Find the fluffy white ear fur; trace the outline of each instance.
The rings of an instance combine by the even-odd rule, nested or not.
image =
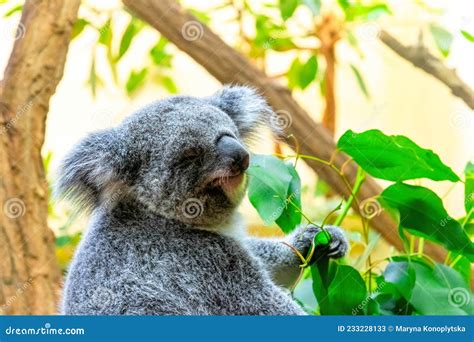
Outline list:
[[[225,112],[232,118],[238,128],[240,133],[243,138],[247,138],[257,132],[260,126],[267,126],[277,136],[282,136],[282,130],[276,122],[277,116],[273,111],[264,98],[253,88],[245,86],[230,86],[228,85],[208,98],[211,103]]]

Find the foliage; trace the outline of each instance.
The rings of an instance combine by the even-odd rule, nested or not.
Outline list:
[[[82,5],[89,10],[86,17],[79,18],[73,26],[72,39],[77,39],[88,29],[95,32],[96,39],[89,42],[92,52],[92,58],[88,83],[94,97],[98,88],[105,85],[105,77],[99,74],[96,68],[98,58],[105,57],[110,69],[110,74],[113,81],[117,86],[123,87],[129,96],[134,96],[149,81],[156,83],[170,93],[175,93],[179,90],[170,75],[172,67],[173,56],[168,41],[160,35],[155,43],[148,51],[148,55],[138,59],[140,62],[137,69],[126,70],[122,73],[129,75],[123,80],[119,80],[119,70],[131,47],[146,27],[143,22],[128,12],[118,9],[109,13],[105,18],[93,8],[87,8],[87,5]],[[116,32],[115,25],[115,17],[119,14],[128,16],[128,23],[123,32]],[[146,62],[142,63],[144,58]]]
[[[474,297],[471,291],[470,266],[474,258],[474,245],[465,227],[474,222],[472,202],[474,164],[468,163],[465,170],[465,189],[466,217],[457,220],[449,215],[443,205],[442,199],[431,190],[423,186],[407,184],[406,181],[424,178],[440,181],[445,180],[458,183],[463,182],[433,151],[422,148],[405,136],[388,136],[377,130],[355,133],[349,130],[338,141],[338,150],[346,153],[356,161],[363,170],[374,177],[395,182],[385,189],[376,201],[399,221],[399,233],[406,246],[405,251],[388,259],[372,262],[369,253],[365,270],[360,271],[343,261],[336,262],[323,259],[310,267],[313,292],[318,304],[317,309],[311,308],[310,312],[328,315],[377,315],[432,315],[436,314],[457,315],[474,314]],[[288,200],[292,193],[300,193],[296,170],[292,165],[277,157],[256,155],[250,166],[249,199],[267,225],[275,221],[286,234],[297,226],[303,216],[306,225],[312,223],[302,211],[301,203]],[[434,262],[424,252],[422,243],[425,239],[448,250],[449,254],[444,264]],[[342,222],[353,200],[361,207],[356,195],[364,179],[364,172],[359,172],[351,192],[336,223]],[[297,155],[292,157],[315,160],[327,167],[331,167],[343,177],[343,173],[332,162],[305,155]],[[371,218],[361,215],[361,225],[365,231]],[[414,251],[414,240],[406,236],[419,237],[418,252]],[[384,263],[386,267],[376,274],[374,265]],[[276,219],[284,213],[286,217],[283,224]],[[315,244],[320,243],[321,236],[315,238]]]

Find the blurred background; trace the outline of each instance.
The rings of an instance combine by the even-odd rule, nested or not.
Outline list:
[[[467,162],[474,159],[474,112],[444,84],[396,53],[380,39],[384,30],[406,46],[423,46],[446,66],[455,69],[460,79],[474,88],[474,2],[469,0],[441,1],[420,0],[364,1],[322,0],[294,1],[220,0],[190,1],[179,2],[229,44],[245,55],[276,82],[291,88],[293,96],[315,121],[324,123],[337,140],[348,128],[358,132],[376,128],[387,134],[405,134],[422,147],[434,150],[456,173],[461,174]],[[221,84],[190,57],[160,35],[158,31],[136,18],[118,0],[82,1],[68,53],[63,77],[50,103],[42,152],[49,182],[54,184],[57,167],[64,155],[87,133],[116,124],[135,110],[150,102],[177,93],[204,97],[220,89]],[[76,218],[67,203],[51,204],[48,220],[56,235],[57,254],[64,271],[88,219]],[[303,182],[303,209],[317,221],[321,221],[341,200],[302,162],[297,165]],[[4,0],[0,2],[0,70],[4,70],[15,42],[23,33],[17,29],[21,14],[22,1]],[[442,198],[449,213],[454,217],[463,216],[463,188],[461,184],[453,186],[447,182],[433,182],[422,180],[416,184],[427,185]],[[249,222],[252,233],[263,235],[279,235],[279,230],[274,227],[265,227],[252,206],[245,200],[240,210]],[[353,246],[351,253],[357,259],[367,248],[360,237],[357,223],[352,228],[350,216],[346,223]],[[265,137],[252,148],[254,153],[292,152],[285,146],[276,144],[270,137]],[[374,254],[382,257],[392,253],[392,247],[381,240]],[[328,85],[327,77],[335,79]]]

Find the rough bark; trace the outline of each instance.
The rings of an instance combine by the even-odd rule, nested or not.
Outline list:
[[[461,80],[454,69],[448,68],[443,61],[431,54],[428,48],[422,45],[412,46],[407,46],[401,43],[394,37],[386,31],[382,30],[379,37],[382,42],[401,57],[410,62],[416,67],[431,75],[446,85],[451,90],[452,94],[460,98],[472,109],[474,109],[474,90]]]
[[[145,21],[158,30],[179,48],[188,54],[207,70],[210,74],[223,83],[247,84],[258,88],[267,98],[269,102],[276,112],[283,116],[288,123],[287,132],[293,135],[298,141],[301,154],[312,155],[325,160],[333,160],[335,165],[340,167],[344,164],[344,172],[350,183],[354,181],[358,165],[350,161],[343,153],[336,153],[336,147],[330,133],[319,124],[315,123],[313,119],[296,103],[288,89],[275,83],[262,72],[251,64],[248,59],[229,46],[206,26],[198,21],[193,15],[183,9],[174,0],[124,0],[125,5]],[[402,243],[399,237],[396,224],[387,213],[382,212],[371,220],[371,224],[388,242],[399,249],[403,248]],[[331,169],[311,160],[304,160],[310,167],[338,193],[345,197],[350,193],[339,175]],[[381,191],[381,187],[369,176],[359,192],[359,200],[377,196]],[[424,251],[438,261],[444,260],[445,252],[436,245],[427,244]],[[287,142],[294,146],[294,140],[290,138]],[[354,205],[354,210],[359,211],[358,207]]]
[[[5,72],[0,95],[0,203],[3,209],[0,216],[0,314],[55,314],[59,294],[60,272],[55,256],[54,243],[54,235],[47,225],[47,211],[48,189],[42,162],[41,152],[45,131],[45,122],[50,100],[62,76],[73,23],[76,19],[80,0],[27,0],[24,6],[12,54]]]

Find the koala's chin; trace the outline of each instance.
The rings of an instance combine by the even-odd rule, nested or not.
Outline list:
[[[225,176],[216,179],[205,187],[200,193],[186,199],[180,204],[176,219],[185,223],[206,228],[216,229],[228,223],[236,213],[236,209],[241,202],[245,194],[248,181],[247,175],[243,173],[239,175],[230,177]]]

